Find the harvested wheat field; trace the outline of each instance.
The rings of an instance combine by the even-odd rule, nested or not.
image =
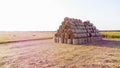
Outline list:
[[[9,41],[14,40],[26,40],[30,38],[31,40],[25,41],[21,41],[2,43],[0,45],[0,68],[120,68],[120,39],[103,39],[102,41],[98,41],[93,43],[89,43],[80,45],[64,44],[60,43],[54,43],[53,39],[51,38],[54,33],[55,32],[51,32],[50,35],[47,35],[48,34],[50,34],[46,32],[46,33],[40,33],[34,32],[28,33],[29,38],[23,38],[23,36],[21,35],[26,35],[26,32],[22,32],[22,34],[18,33],[19,34],[11,33],[13,32],[9,33],[9,32],[3,35],[8,37],[5,38],[10,38]],[[11,38],[7,35],[10,35],[17,37],[12,39],[12,36]],[[35,39],[31,39],[33,38],[33,36],[39,36],[39,40],[38,37],[34,37]],[[44,38],[45,37],[47,39],[40,39],[40,37]],[[46,36],[44,36],[45,34],[46,34]],[[4,41],[6,41],[5,39]]]

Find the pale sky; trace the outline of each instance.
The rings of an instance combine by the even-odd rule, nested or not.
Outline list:
[[[86,20],[90,20],[99,30],[120,30],[120,0],[0,0],[0,31],[53,31],[57,30],[62,21],[63,21],[64,17],[76,18],[80,19],[84,21]]]

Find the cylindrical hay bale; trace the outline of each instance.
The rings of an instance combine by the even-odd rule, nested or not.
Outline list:
[[[79,29],[77,29],[77,33],[79,33]]]
[[[58,39],[57,38],[59,37],[59,33],[55,33],[54,38],[54,42],[57,43],[58,43]]]
[[[78,29],[80,29],[81,28],[79,24]]]
[[[69,36],[70,38],[68,39],[71,39],[75,38],[73,34],[70,34]],[[73,44],[73,41],[72,42]]]
[[[87,33],[85,33],[85,37],[88,37]]]
[[[99,40],[99,36],[96,36],[96,40]]]
[[[78,41],[78,39],[73,39],[73,44],[75,45],[79,44]]]
[[[71,21],[69,21],[69,24],[72,26],[75,24]]]
[[[67,33],[65,33],[65,37],[63,38],[68,39],[69,38],[69,34]]]
[[[81,34],[78,34],[78,37],[81,37]]]
[[[64,24],[61,25],[69,25],[69,21],[64,21]]]
[[[92,35],[91,39],[92,37],[92,42],[94,42],[94,37]]]
[[[65,16],[64,21],[68,21],[68,19],[70,18],[66,17]]]
[[[102,40],[102,36],[99,36],[99,39]]]
[[[56,37],[56,40],[58,44],[59,42],[59,37]]]
[[[64,43],[67,44],[67,39],[64,39]]]
[[[80,37],[78,41],[79,41],[79,44],[82,44],[82,39]]]
[[[96,32],[96,36],[100,36],[98,32]]]
[[[81,38],[81,43],[84,44],[84,38]]]
[[[59,43],[64,43],[64,39],[63,38],[59,38]]]
[[[96,38],[97,42],[99,39],[98,35]]]
[[[89,33],[86,33],[87,37],[89,37]]]
[[[67,39],[67,44],[72,44],[72,39]]]
[[[85,41],[85,43],[88,43],[88,40],[86,36]]]
[[[54,42],[57,43],[57,40],[55,36],[54,38]]]
[[[83,28],[83,33],[85,33],[85,30]]]
[[[71,30],[72,29],[73,29],[77,28],[73,25],[70,25]]]
[[[98,39],[98,37],[95,37],[95,41],[99,40]]]
[[[88,43],[92,41],[91,40],[90,37],[87,37],[87,41]]]
[[[57,43],[58,43],[58,38],[56,37],[54,37],[54,42]]]
[[[92,36],[91,38],[90,36],[91,42],[94,42],[94,38]]]
[[[87,37],[87,35],[88,34],[84,33],[84,37]]]
[[[76,29],[76,33],[78,33],[78,29]]]
[[[97,41],[97,37],[92,37],[94,38],[94,42]]]
[[[99,40],[99,37],[97,35],[96,40]]]
[[[91,33],[92,36],[94,36],[94,33]]]
[[[61,38],[64,38],[65,36],[64,32],[63,34],[62,32],[60,35]]]
[[[80,31],[82,30],[78,29],[78,33],[82,32]]]
[[[63,20],[62,25],[65,25],[65,21],[64,22]]]
[[[93,42],[97,41],[95,36],[94,38],[93,36]]]
[[[73,33],[76,32],[75,29],[71,29]]]
[[[74,33],[74,37],[77,37],[77,35],[78,34]]]
[[[97,40],[102,40],[102,38],[99,32],[93,24],[88,21],[86,21],[82,23],[82,21],[78,19],[71,18],[65,17],[63,22],[62,23],[62,24],[57,31],[57,33],[54,39],[55,42],[57,43],[57,42],[61,43],[65,43],[72,44],[70,43],[77,44],[81,44],[89,42],[95,42]]]
[[[81,38],[83,39],[83,44],[87,43],[86,42],[86,39],[85,38]]]
[[[78,22],[81,23],[82,23],[82,20],[78,19]]]
[[[87,32],[85,28],[84,31],[85,32]]]
[[[83,32],[82,37],[85,37],[85,34]]]
[[[83,34],[80,34],[81,37],[83,37]]]

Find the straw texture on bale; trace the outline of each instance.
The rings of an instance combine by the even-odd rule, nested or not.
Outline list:
[[[98,30],[93,24],[94,23],[90,23],[90,21],[86,21],[82,22],[82,20],[78,19],[70,18],[66,17],[65,17],[63,22],[62,20],[62,23],[59,27],[59,28],[54,36],[55,36],[54,40],[56,43],[60,43],[73,44],[83,44],[96,41],[98,40],[102,40],[102,38]]]

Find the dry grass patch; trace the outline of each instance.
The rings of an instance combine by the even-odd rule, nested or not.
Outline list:
[[[119,48],[120,43],[119,40],[104,40],[100,42],[90,44],[78,45],[62,44],[58,44],[54,43],[52,39],[51,40],[47,40],[33,41],[24,42],[14,43],[7,44],[9,46],[4,46],[5,44],[1,44],[0,50],[2,50],[1,52],[0,59],[3,59],[3,61],[0,61],[1,68],[4,68],[4,66],[10,66],[7,68],[21,68],[19,67],[26,68],[119,68],[120,66],[120,46]],[[3,58],[4,56],[4,60]],[[6,56],[8,57],[5,57]]]

